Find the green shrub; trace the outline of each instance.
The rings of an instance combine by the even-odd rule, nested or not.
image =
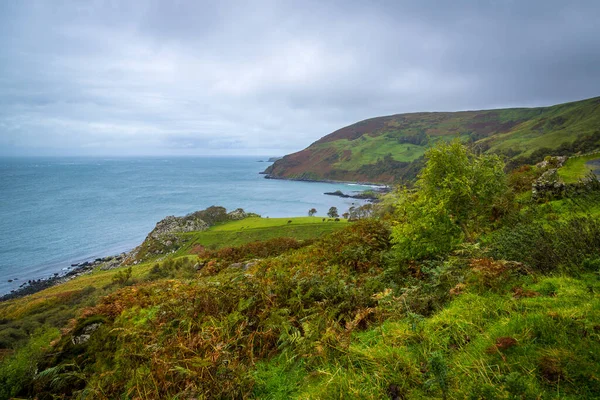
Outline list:
[[[465,239],[471,242],[476,234],[507,212],[510,207],[511,199],[503,169],[504,165],[497,156],[476,155],[471,152],[457,140],[450,143],[441,141],[434,147],[428,150],[425,155],[427,162],[420,174],[416,184],[416,191],[400,191],[396,205],[397,224],[393,231],[394,248],[401,258],[408,260],[415,260],[438,257],[446,255]]]
[[[575,273],[585,268],[590,268],[594,263],[589,257],[596,257],[600,248],[600,219],[588,217],[576,217],[565,221],[557,221],[522,223],[500,229],[489,236],[486,241],[489,247],[488,253],[492,258],[523,262],[540,272],[548,273],[560,269],[570,273]]]
[[[117,272],[112,278],[112,283],[116,285],[123,286],[128,282],[131,277],[132,273],[132,267],[128,267],[127,269]]]

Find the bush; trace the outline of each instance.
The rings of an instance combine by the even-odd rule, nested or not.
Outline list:
[[[397,225],[393,232],[394,247],[400,257],[406,260],[416,260],[443,256],[452,250],[465,239],[472,240],[474,236],[504,214],[510,209],[511,199],[503,169],[504,165],[497,156],[476,155],[471,152],[457,140],[450,143],[440,142],[425,154],[427,162],[416,184],[416,191],[402,190],[398,196],[396,206]]]
[[[561,268],[566,272],[576,272],[586,268],[593,268],[590,257],[596,257],[600,248],[600,219],[588,217],[579,217],[564,221],[559,221],[520,223],[515,226],[508,226],[493,233],[485,240],[489,246],[488,253],[492,258],[523,262],[538,271],[545,273],[554,271]]]
[[[131,277],[132,273],[132,267],[128,267],[127,269],[117,272],[112,278],[112,283],[116,285],[123,286],[127,283]]]

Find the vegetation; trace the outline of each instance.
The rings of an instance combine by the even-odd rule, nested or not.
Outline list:
[[[269,167],[265,172],[279,178],[323,180],[358,181],[386,183],[411,183],[424,165],[423,156],[429,147],[441,141],[449,141],[458,136],[464,143],[468,143],[479,152],[497,154],[506,159],[508,169],[514,169],[520,166],[534,164],[542,160],[548,155],[572,155],[600,150],[600,97],[590,99],[548,107],[472,111],[448,113],[421,113],[401,114],[369,119],[340,129],[322,138],[302,151],[286,156]]]
[[[599,159],[600,159],[600,153],[593,153],[585,156],[575,157],[568,159],[564,166],[560,168],[558,172],[561,179],[568,183],[572,183],[581,179],[598,168],[598,164],[594,165],[590,163]]]
[[[205,231],[182,234],[186,244],[176,252],[151,262],[111,271],[99,271],[36,294],[0,304],[0,398],[140,398],[397,399],[571,399],[600,398],[600,193],[593,190],[542,203],[531,201],[529,180],[541,173],[535,167],[521,168],[506,176],[498,156],[472,153],[458,141],[440,141],[423,155],[426,163],[413,190],[398,189],[352,222],[307,217],[284,219],[250,218],[218,224]],[[422,140],[417,134],[408,144]]]
[[[479,232],[510,208],[510,198],[507,194],[508,189],[503,170],[504,165],[497,156],[476,156],[468,151],[457,139],[456,140],[448,144],[442,143],[426,152],[428,163],[422,171],[416,184],[417,191],[402,190],[398,193],[397,214],[398,221],[393,234],[395,248],[400,258],[408,260],[418,260],[448,253],[464,240],[472,241],[474,235]]]

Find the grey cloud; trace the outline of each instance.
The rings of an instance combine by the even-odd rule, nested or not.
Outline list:
[[[545,105],[600,95],[600,25],[600,5],[595,1],[466,1],[444,2],[422,1],[325,2],[259,1],[250,2],[126,1],[58,2],[48,1],[0,2],[0,154],[34,153],[47,154],[279,154],[297,150],[339,127],[368,117],[401,112],[473,109],[496,107]]]

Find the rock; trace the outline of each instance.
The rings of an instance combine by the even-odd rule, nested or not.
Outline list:
[[[566,186],[564,182],[560,181],[557,170],[556,168],[551,168],[542,174],[532,185],[532,200],[538,200],[544,198],[553,198],[562,196],[565,192]]]
[[[72,342],[74,345],[83,344],[87,342],[90,338],[92,333],[98,329],[102,324],[102,323],[97,322],[99,323],[94,323],[89,325],[85,327],[80,335],[72,337]]]
[[[240,220],[246,218],[248,215],[243,209],[239,208],[227,214],[227,217],[231,220]]]
[[[252,262],[245,263],[243,266],[244,270],[247,270],[252,267],[256,265],[257,263],[256,261],[252,261]]]
[[[197,231],[203,231],[208,229],[209,225],[201,219],[196,218],[168,216],[159,222],[149,236],[155,239],[161,239],[163,236],[175,233],[179,233]]]
[[[566,156],[548,156],[542,161],[536,164],[536,167],[542,169],[550,168],[554,168],[554,169],[562,167],[565,162],[567,161],[568,157]]]

